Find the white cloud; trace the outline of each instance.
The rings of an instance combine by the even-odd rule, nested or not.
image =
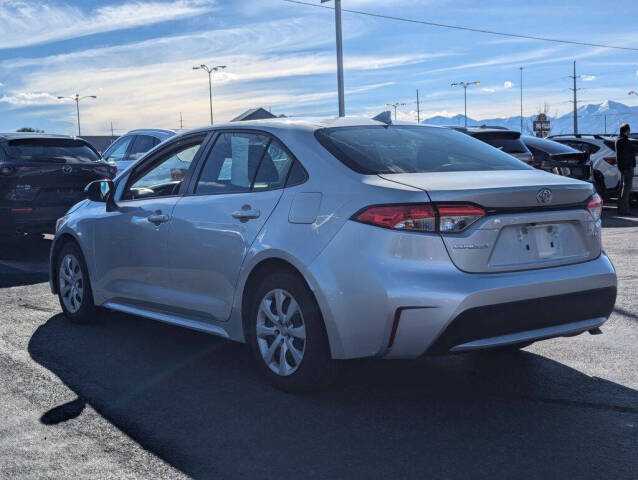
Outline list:
[[[178,0],[174,1],[152,0],[148,1],[134,0],[118,5],[110,5],[98,7],[91,11],[86,12],[77,7],[52,1],[32,2],[21,0],[5,0],[0,3],[0,25],[2,25],[2,35],[0,39],[0,49],[33,45],[94,34],[153,24],[176,19],[189,17],[209,12],[215,8],[215,0]]]
[[[596,76],[594,75],[583,74],[579,77],[584,81],[592,81],[596,79]]]
[[[503,87],[506,89],[512,88],[514,85],[514,83],[510,81],[506,81],[503,83]]]
[[[8,103],[16,106],[39,105],[51,105],[59,102],[55,96],[47,92],[17,92],[19,93],[14,93],[0,97],[0,102]]]
[[[492,93],[496,92],[496,89],[492,88],[489,88],[486,87],[481,89],[481,91],[488,93]]]

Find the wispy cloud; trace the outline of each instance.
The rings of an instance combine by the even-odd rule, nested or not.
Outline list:
[[[101,6],[89,11],[85,11],[75,6],[54,1],[30,2],[23,0],[5,0],[0,3],[0,25],[2,25],[2,36],[0,36],[0,49],[28,46],[100,33],[119,30],[189,17],[209,12],[217,6],[215,0],[203,0],[149,1],[137,0],[117,5]]]
[[[4,102],[16,106],[43,105],[53,105],[59,102],[55,96],[47,92],[19,92],[17,93],[11,94],[0,97],[0,102]]]
[[[503,88],[508,89],[512,88],[514,85],[514,83],[510,81],[505,81],[503,84]]]
[[[587,81],[592,81],[596,79],[596,76],[594,75],[584,74],[579,77],[584,81],[589,82]]]

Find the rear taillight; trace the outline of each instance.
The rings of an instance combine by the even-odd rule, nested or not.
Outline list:
[[[353,216],[352,220],[381,227],[399,230],[435,233],[458,233],[463,231],[479,219],[485,216],[485,212],[482,208],[469,204],[409,204],[405,205],[394,205],[374,206],[367,208]]]
[[[587,208],[594,219],[596,221],[600,220],[602,214],[603,202],[602,198],[598,194],[594,194],[590,199],[588,203]]]
[[[534,168],[540,169],[542,166],[542,162],[535,159],[534,155],[533,154],[530,158],[526,163]]]
[[[617,164],[617,160],[616,157],[604,157],[603,160],[609,164],[611,165],[615,165]]]

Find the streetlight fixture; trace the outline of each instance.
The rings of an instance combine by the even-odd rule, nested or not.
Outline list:
[[[213,72],[216,72],[226,68],[226,65],[218,65],[213,67],[209,67],[204,64],[199,65],[201,66],[193,66],[192,69],[195,70],[203,70],[208,73],[209,85],[209,93],[210,115],[210,122],[213,126],[213,119],[212,96],[212,83],[211,76]]]
[[[407,103],[402,103],[397,102],[393,103],[386,103],[385,106],[388,106],[394,108],[394,116],[395,122],[397,119],[397,107],[400,106],[405,106],[406,104]]]
[[[343,64],[342,34],[341,13],[341,0],[334,0],[336,41],[337,65],[338,89],[338,97],[339,117],[345,117],[344,85]],[[321,3],[325,3],[331,0],[321,0]]]
[[[476,86],[480,85],[480,81],[475,81],[473,82],[455,82],[450,85],[453,87],[460,86],[464,88],[464,118],[465,126],[467,129],[467,88],[473,85],[477,85]]]
[[[80,113],[79,108],[79,102],[84,99],[89,98],[97,99],[97,96],[93,95],[84,96],[80,97],[76,92],[75,96],[71,97],[57,96],[57,99],[61,100],[64,99],[70,99],[76,102],[77,121],[78,127],[78,136],[81,136]]]

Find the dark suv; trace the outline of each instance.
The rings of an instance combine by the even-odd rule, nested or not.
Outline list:
[[[520,138],[521,134],[518,132],[499,127],[482,126],[476,127],[464,127],[450,126],[449,128],[465,133],[507,153],[533,166],[538,168],[538,162],[536,162],[533,155]]]
[[[64,215],[71,206],[84,198],[83,188],[93,180],[113,177],[115,169],[99,159],[99,153],[85,140],[66,136],[23,133],[0,134],[0,236],[5,237],[23,233],[54,233],[56,220]]]

